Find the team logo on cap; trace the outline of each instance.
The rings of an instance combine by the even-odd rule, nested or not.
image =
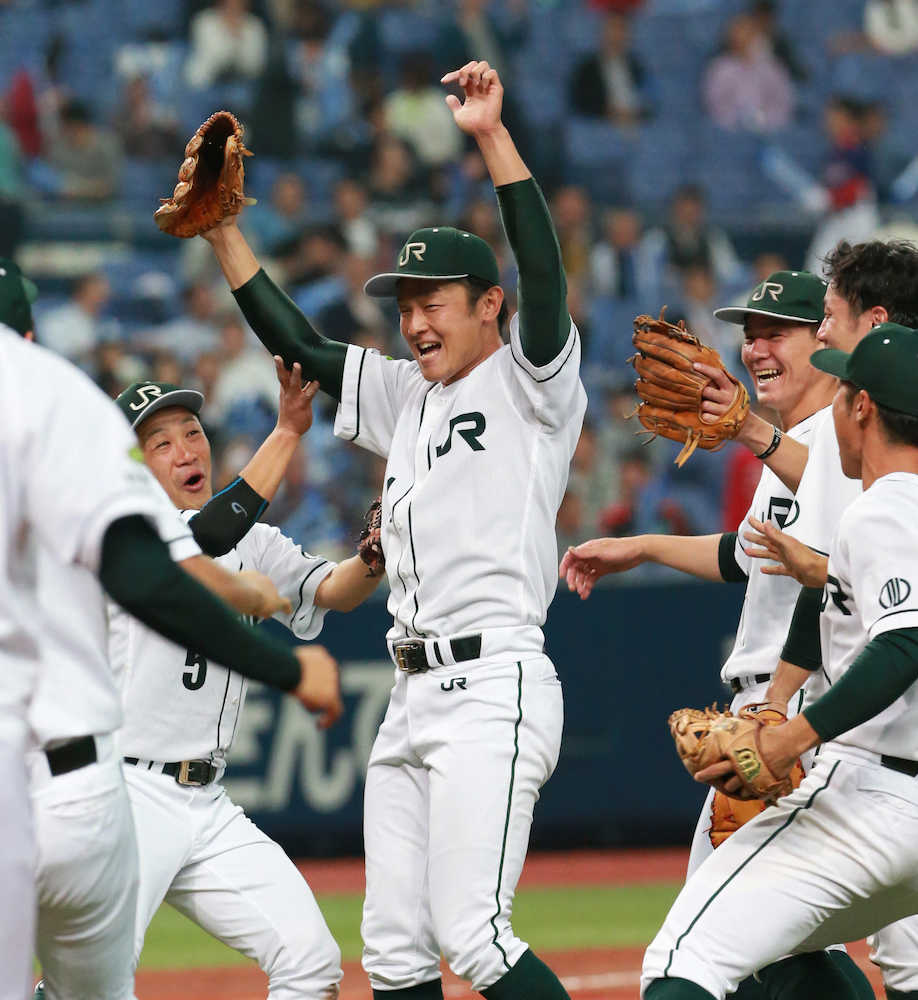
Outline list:
[[[776,282],[764,281],[751,296],[751,301],[757,302],[763,300],[766,294],[769,295],[774,302],[778,302],[780,296],[783,292],[784,288],[782,284]]]
[[[162,391],[160,387],[156,385],[150,384],[138,388],[137,393],[140,398],[138,402],[129,404],[130,409],[137,411],[143,409],[150,404],[152,400],[162,395]]]
[[[426,243],[422,242],[410,242],[405,244],[398,259],[398,266],[402,267],[406,265],[412,256],[418,261],[423,261],[426,250]]]
[[[903,578],[891,578],[882,586],[879,598],[879,603],[885,610],[900,605],[906,601],[910,595],[911,589],[909,582]]]

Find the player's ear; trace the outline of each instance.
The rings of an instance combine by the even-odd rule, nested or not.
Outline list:
[[[887,311],[884,306],[879,305],[872,307],[871,312],[872,326],[875,327],[881,324],[889,321],[889,316]]]
[[[482,296],[480,300],[482,311],[482,318],[487,321],[496,320],[499,316],[501,307],[504,299],[504,293],[500,286],[496,285],[489,288]]]

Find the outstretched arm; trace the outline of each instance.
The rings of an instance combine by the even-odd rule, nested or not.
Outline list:
[[[496,71],[486,62],[472,62],[442,77],[443,84],[456,83],[464,92],[464,100],[449,94],[446,101],[458,126],[476,140],[496,190],[504,227],[518,264],[519,288],[520,336],[524,354],[533,365],[540,367],[556,358],[569,337],[570,319],[566,303],[567,290],[560,249],[548,209],[537,185],[501,119],[503,88]]]
[[[352,610],[365,601],[374,591],[382,578],[382,574],[375,576],[368,574],[366,565],[360,557],[355,555],[338,564],[323,580],[316,589],[315,604],[319,607],[346,612]]]

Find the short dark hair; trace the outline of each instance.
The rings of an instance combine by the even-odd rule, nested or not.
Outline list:
[[[474,307],[484,293],[494,286],[492,283],[480,278],[470,276],[465,278],[459,279],[458,283],[463,285],[466,289],[470,307]],[[509,318],[509,309],[505,298],[502,303],[497,319],[498,329],[503,336],[506,332],[506,328]]]
[[[918,247],[909,241],[901,240],[880,241],[874,240],[853,245],[843,239],[826,257],[824,263],[824,275],[855,313],[859,314],[879,305],[886,309],[890,321],[912,328],[918,327]]]

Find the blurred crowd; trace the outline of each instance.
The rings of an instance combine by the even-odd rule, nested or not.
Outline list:
[[[557,524],[561,547],[600,534],[651,532],[708,533],[736,527],[754,487],[759,465],[737,448],[696,456],[680,471],[671,462],[679,446],[637,438],[629,357],[632,318],[668,304],[668,319],[682,318],[739,373],[740,330],[712,319],[712,309],[744,299],[753,285],[777,268],[820,267],[821,256],[841,237],[857,241],[889,227],[902,234],[917,195],[918,0],[452,0],[156,0],[0,0],[0,255],[15,256],[43,293],[35,308],[38,340],[79,364],[111,395],[139,377],[192,385],[205,392],[204,421],[214,440],[218,486],[232,478],[274,424],[278,393],[271,360],[245,324],[203,241],[170,241],[151,222],[157,198],[169,194],[187,137],[211,111],[228,106],[246,125],[248,189],[259,201],[244,211],[241,226],[267,268],[324,335],[405,357],[394,309],[362,295],[364,280],[388,267],[405,236],[421,224],[452,223],[486,238],[496,249],[512,307],[516,278],[483,162],[452,122],[438,77],[475,56],[496,65],[506,86],[505,121],[546,193],[556,224],[569,281],[569,309],[583,336],[589,410]],[[366,505],[381,487],[382,465],[331,434],[334,409],[320,393],[317,417],[266,516],[313,550],[341,556],[351,551]]]

